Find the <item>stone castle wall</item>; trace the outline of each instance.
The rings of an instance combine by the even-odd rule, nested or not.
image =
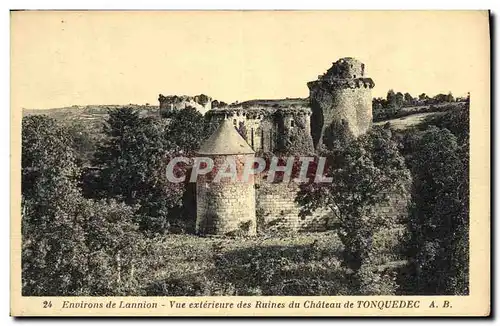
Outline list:
[[[256,211],[258,222],[265,224],[260,227],[266,230],[273,230],[278,231],[282,230],[291,231],[324,231],[331,227],[332,215],[328,210],[317,210],[310,216],[303,218],[299,217],[300,207],[295,201],[299,188],[299,184],[292,182],[284,182],[270,183],[263,180],[256,183]]]
[[[367,132],[371,126],[372,120],[372,99],[371,90],[374,86],[373,80],[366,77],[365,65],[359,61],[353,58],[343,58],[333,63],[332,67],[324,74],[319,76],[317,80],[308,83],[310,94],[309,99],[312,112],[311,120],[313,125],[313,141],[316,148],[321,142],[325,128],[335,121],[347,123],[349,128],[355,137]]]
[[[274,147],[273,128],[273,122],[271,116],[264,114],[250,114],[242,109],[237,110],[233,109],[230,110],[225,109],[221,110],[212,110],[210,113],[210,120],[220,122],[226,119],[230,120],[243,137],[252,148],[255,151],[269,151]]]
[[[347,58],[342,58],[337,61],[333,63],[332,67],[329,69],[325,75],[318,77],[321,79],[329,79],[330,76],[333,79],[339,79],[337,78],[346,79],[352,79],[361,78],[365,76],[365,65],[357,59],[350,57],[345,57]]]
[[[159,98],[160,114],[164,115],[176,110],[181,110],[186,108],[191,107],[197,110],[202,114],[204,114],[209,111],[212,107],[212,98],[202,94],[195,96],[164,96],[160,93]]]
[[[329,84],[323,83],[316,83],[311,90],[311,101],[312,117],[315,134],[312,135],[316,146],[319,143],[325,128],[334,120],[347,122],[350,130],[356,136],[366,133],[371,126],[372,120],[372,103],[371,88],[363,81],[358,82],[354,81],[350,87],[333,87]]]
[[[220,168],[222,168],[225,160],[228,156],[212,156],[214,163],[214,171],[206,175],[199,176],[196,185],[197,209],[196,232],[200,234],[213,234],[224,235],[233,233],[236,234],[245,234],[252,235],[256,234],[255,198],[254,179],[249,177],[248,182],[235,182],[229,178],[223,178],[218,182],[213,182],[213,179]],[[229,157],[235,159],[238,177],[242,175],[245,160],[249,157],[253,157],[253,154],[245,155],[233,155]]]
[[[267,230],[275,231],[314,232],[320,232],[335,228],[336,219],[332,211],[327,208],[316,210],[309,216],[303,218],[299,217],[300,207],[295,201],[299,189],[299,185],[295,183],[270,183],[257,181],[256,186],[256,205],[257,223],[263,223],[263,226],[258,227]],[[408,199],[402,195],[397,193],[390,193],[388,202],[376,205],[374,214],[381,217],[385,217],[395,221],[400,217],[407,215]]]
[[[304,134],[311,138],[310,109],[302,107],[276,110],[272,108],[259,106],[248,107],[250,108],[234,107],[210,111],[210,119],[221,121],[225,119],[231,120],[240,133],[255,152],[273,152],[288,146],[293,145],[294,139],[286,139],[282,137],[288,133],[288,131],[302,129]]]
[[[215,107],[208,111],[209,119],[218,121],[229,120],[255,152],[302,154],[306,154],[309,141],[313,150],[321,141],[325,128],[333,121],[345,122],[356,137],[371,129],[372,119],[372,99],[371,90],[374,86],[373,80],[365,76],[365,65],[354,58],[343,58],[334,63],[330,69],[316,80],[308,83],[310,94],[309,99],[257,100],[220,107]],[[260,174],[253,182],[244,184],[230,182],[214,183],[202,179],[197,182],[197,229],[199,233],[220,234],[239,232],[246,227],[246,234],[255,234],[257,225],[262,230],[311,231],[324,231],[334,227],[337,221],[333,213],[327,208],[315,211],[312,215],[304,218],[299,217],[300,207],[295,201],[300,185],[292,182],[267,182]],[[391,217],[406,215],[407,199],[396,193],[390,195],[390,202],[376,206],[374,214]],[[182,108],[188,105],[194,106],[190,99],[177,104],[178,100],[163,100],[164,109]],[[216,156],[216,162],[222,158]],[[239,160],[245,156],[238,156]]]

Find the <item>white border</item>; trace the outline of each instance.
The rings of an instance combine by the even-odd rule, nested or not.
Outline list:
[[[1,248],[4,268],[1,269],[1,305],[0,320],[2,325],[13,325],[16,321],[8,316],[10,295],[9,290],[10,281],[9,277],[8,258],[10,254],[9,238],[10,204],[9,184],[10,174],[9,158],[10,144],[10,105],[9,101],[10,87],[10,66],[10,50],[9,9],[60,9],[106,9],[110,10],[127,9],[147,10],[170,9],[227,9],[234,10],[297,9],[376,9],[380,10],[389,9],[393,10],[426,9],[491,9],[496,18],[495,24],[498,24],[498,15],[500,11],[500,1],[496,0],[452,1],[447,2],[432,0],[408,1],[387,1],[382,0],[372,1],[349,0],[330,4],[323,0],[289,1],[256,0],[250,1],[212,1],[208,3],[201,0],[166,1],[153,1],[149,0],[112,2],[100,0],[72,1],[45,1],[41,3],[33,0],[29,1],[7,1],[2,1],[0,14],[1,62],[5,69],[2,76],[0,120],[0,150],[2,154],[0,162],[1,166],[0,189],[0,206],[3,212],[1,219],[1,229],[3,233]],[[123,320],[96,319],[74,320],[80,323],[91,323],[96,326],[103,325],[113,322],[124,322]],[[405,320],[395,319],[394,322],[414,322],[430,324],[444,321],[428,320]],[[155,321],[170,324],[190,323],[194,321],[169,319]],[[366,322],[364,320],[333,320],[337,324]],[[500,117],[496,113],[494,135],[497,140]],[[37,320],[45,324],[60,323],[68,323],[74,321]],[[272,320],[245,320],[249,322],[264,324],[277,322]],[[125,321],[129,324],[142,325],[145,320],[136,320]],[[498,33],[494,33],[493,47],[498,41]],[[493,201],[500,202],[500,195],[497,191]],[[492,91],[498,95],[499,87],[497,83]],[[494,108],[498,106],[498,96],[492,104]],[[495,231],[499,231],[499,224],[498,220],[495,224]],[[299,321],[304,324],[312,321],[303,319]],[[496,304],[492,310],[498,313]],[[233,323],[237,320],[227,320],[226,322]],[[211,320],[211,322],[221,322],[221,320]],[[322,320],[331,324],[332,320]],[[495,250],[497,259],[499,250]],[[499,178],[497,173],[494,182]],[[494,282],[497,288],[499,282]],[[388,320],[379,320],[384,323]],[[447,322],[455,322],[454,319]]]
[[[117,2],[97,0],[77,1],[45,1],[42,3],[32,0],[22,0],[18,1],[4,1],[12,4],[6,8],[17,9],[109,9],[130,9],[149,10],[168,9],[202,9],[206,10],[225,9],[239,10],[243,9],[252,10],[294,9],[341,10],[366,10],[413,10],[418,9],[422,10],[437,9],[455,10],[460,9],[492,9],[495,5],[495,0],[455,1],[451,2],[431,0],[409,1],[398,1],[380,0],[376,1],[362,0],[353,0],[329,3],[323,0],[293,1],[262,0],[244,1],[219,0],[210,2],[199,0],[167,1],[152,0],[130,1],[121,1]]]

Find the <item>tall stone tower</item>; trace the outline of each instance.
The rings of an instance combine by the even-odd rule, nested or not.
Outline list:
[[[200,234],[213,234],[222,235],[230,233],[236,233],[252,235],[256,233],[255,191],[253,175],[247,180],[242,179],[244,166],[247,159],[254,157],[254,151],[240,135],[236,130],[231,120],[227,118],[220,126],[202,145],[197,156],[210,157],[214,162],[214,167],[210,173],[198,177],[196,186],[197,206],[196,232]],[[218,179],[217,174],[223,172],[231,173],[230,162],[234,162],[236,175],[228,176]]]
[[[347,124],[349,128],[356,137],[366,132],[370,128],[372,121],[372,101],[371,90],[374,86],[373,79],[365,77],[365,65],[354,58],[346,57],[334,62],[332,67],[323,75],[319,76],[316,81],[312,81],[307,84],[310,91],[310,103],[312,111],[311,120],[313,142],[315,147],[321,144],[324,131],[327,126],[334,120]]]

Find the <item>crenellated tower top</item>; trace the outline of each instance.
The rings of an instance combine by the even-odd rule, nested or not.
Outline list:
[[[347,57],[346,58],[342,58],[333,63],[332,67],[323,75],[319,75],[317,80],[308,83],[309,88],[318,86],[318,84],[327,85],[337,88],[373,88],[375,85],[372,79],[366,77],[365,65],[355,58]]]

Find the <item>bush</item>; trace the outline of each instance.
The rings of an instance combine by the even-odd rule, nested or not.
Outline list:
[[[301,206],[302,213],[307,214],[317,208],[328,207],[338,218],[339,236],[345,248],[343,255],[343,265],[352,271],[351,281],[358,294],[370,293],[372,287],[365,287],[366,281],[365,277],[383,258],[381,253],[374,245],[375,235],[384,228],[392,227],[397,221],[398,217],[381,214],[376,214],[377,208],[384,203],[390,203],[390,194],[408,195],[411,181],[409,172],[399,151],[398,143],[389,129],[375,128],[366,135],[361,136],[346,143],[338,142],[335,150],[324,150],[328,163],[326,175],[332,178],[332,182],[320,184],[314,183],[303,185],[296,199]],[[327,142],[329,137],[325,135]],[[396,290],[395,286],[392,291]]]
[[[225,252],[223,244],[216,244],[213,249],[214,273],[218,284],[227,284],[234,293],[225,295],[338,295],[348,292],[347,285],[344,281],[345,277],[336,257],[336,252],[329,247],[315,241],[309,244],[290,246],[258,246]]]
[[[179,278],[167,278],[159,281],[155,281],[146,288],[146,296],[198,296],[204,295],[205,286],[203,282],[195,277],[189,276],[183,276]]]
[[[177,155],[190,156],[198,149],[200,143],[205,136],[204,119],[202,115],[194,109],[188,108],[174,112],[169,120],[148,118],[141,118],[135,110],[128,108],[109,111],[110,115],[105,129],[106,139],[99,147],[95,156],[95,165],[99,168],[97,179],[87,178],[85,189],[87,194],[98,194],[97,198],[112,198],[133,206],[137,205],[137,220],[142,230],[151,235],[168,232],[178,232],[193,229],[193,213],[183,207],[183,203],[192,203],[190,196],[192,189],[188,188],[188,183],[173,183],[168,181],[165,173],[168,162]],[[187,166],[181,166],[182,172],[187,172]]]
[[[428,130],[424,131],[417,140],[411,162],[412,172],[414,180],[411,212],[409,222],[411,234],[408,254],[413,260],[414,274],[417,294],[448,294],[453,295],[468,294],[469,252],[468,248],[469,238],[469,161],[468,142],[460,144],[455,136],[447,129],[441,129],[431,126]]]
[[[126,205],[113,202],[98,202],[78,197],[68,198],[69,206],[56,214],[41,227],[36,225],[36,232],[24,234],[23,245],[23,295],[56,295],[60,296],[83,295],[122,295],[128,293],[136,287],[139,281],[135,278],[134,273],[138,266],[138,259],[143,242],[141,234],[137,232],[138,226],[132,222],[134,209]],[[26,220],[24,226],[26,230],[32,230],[33,226]]]

